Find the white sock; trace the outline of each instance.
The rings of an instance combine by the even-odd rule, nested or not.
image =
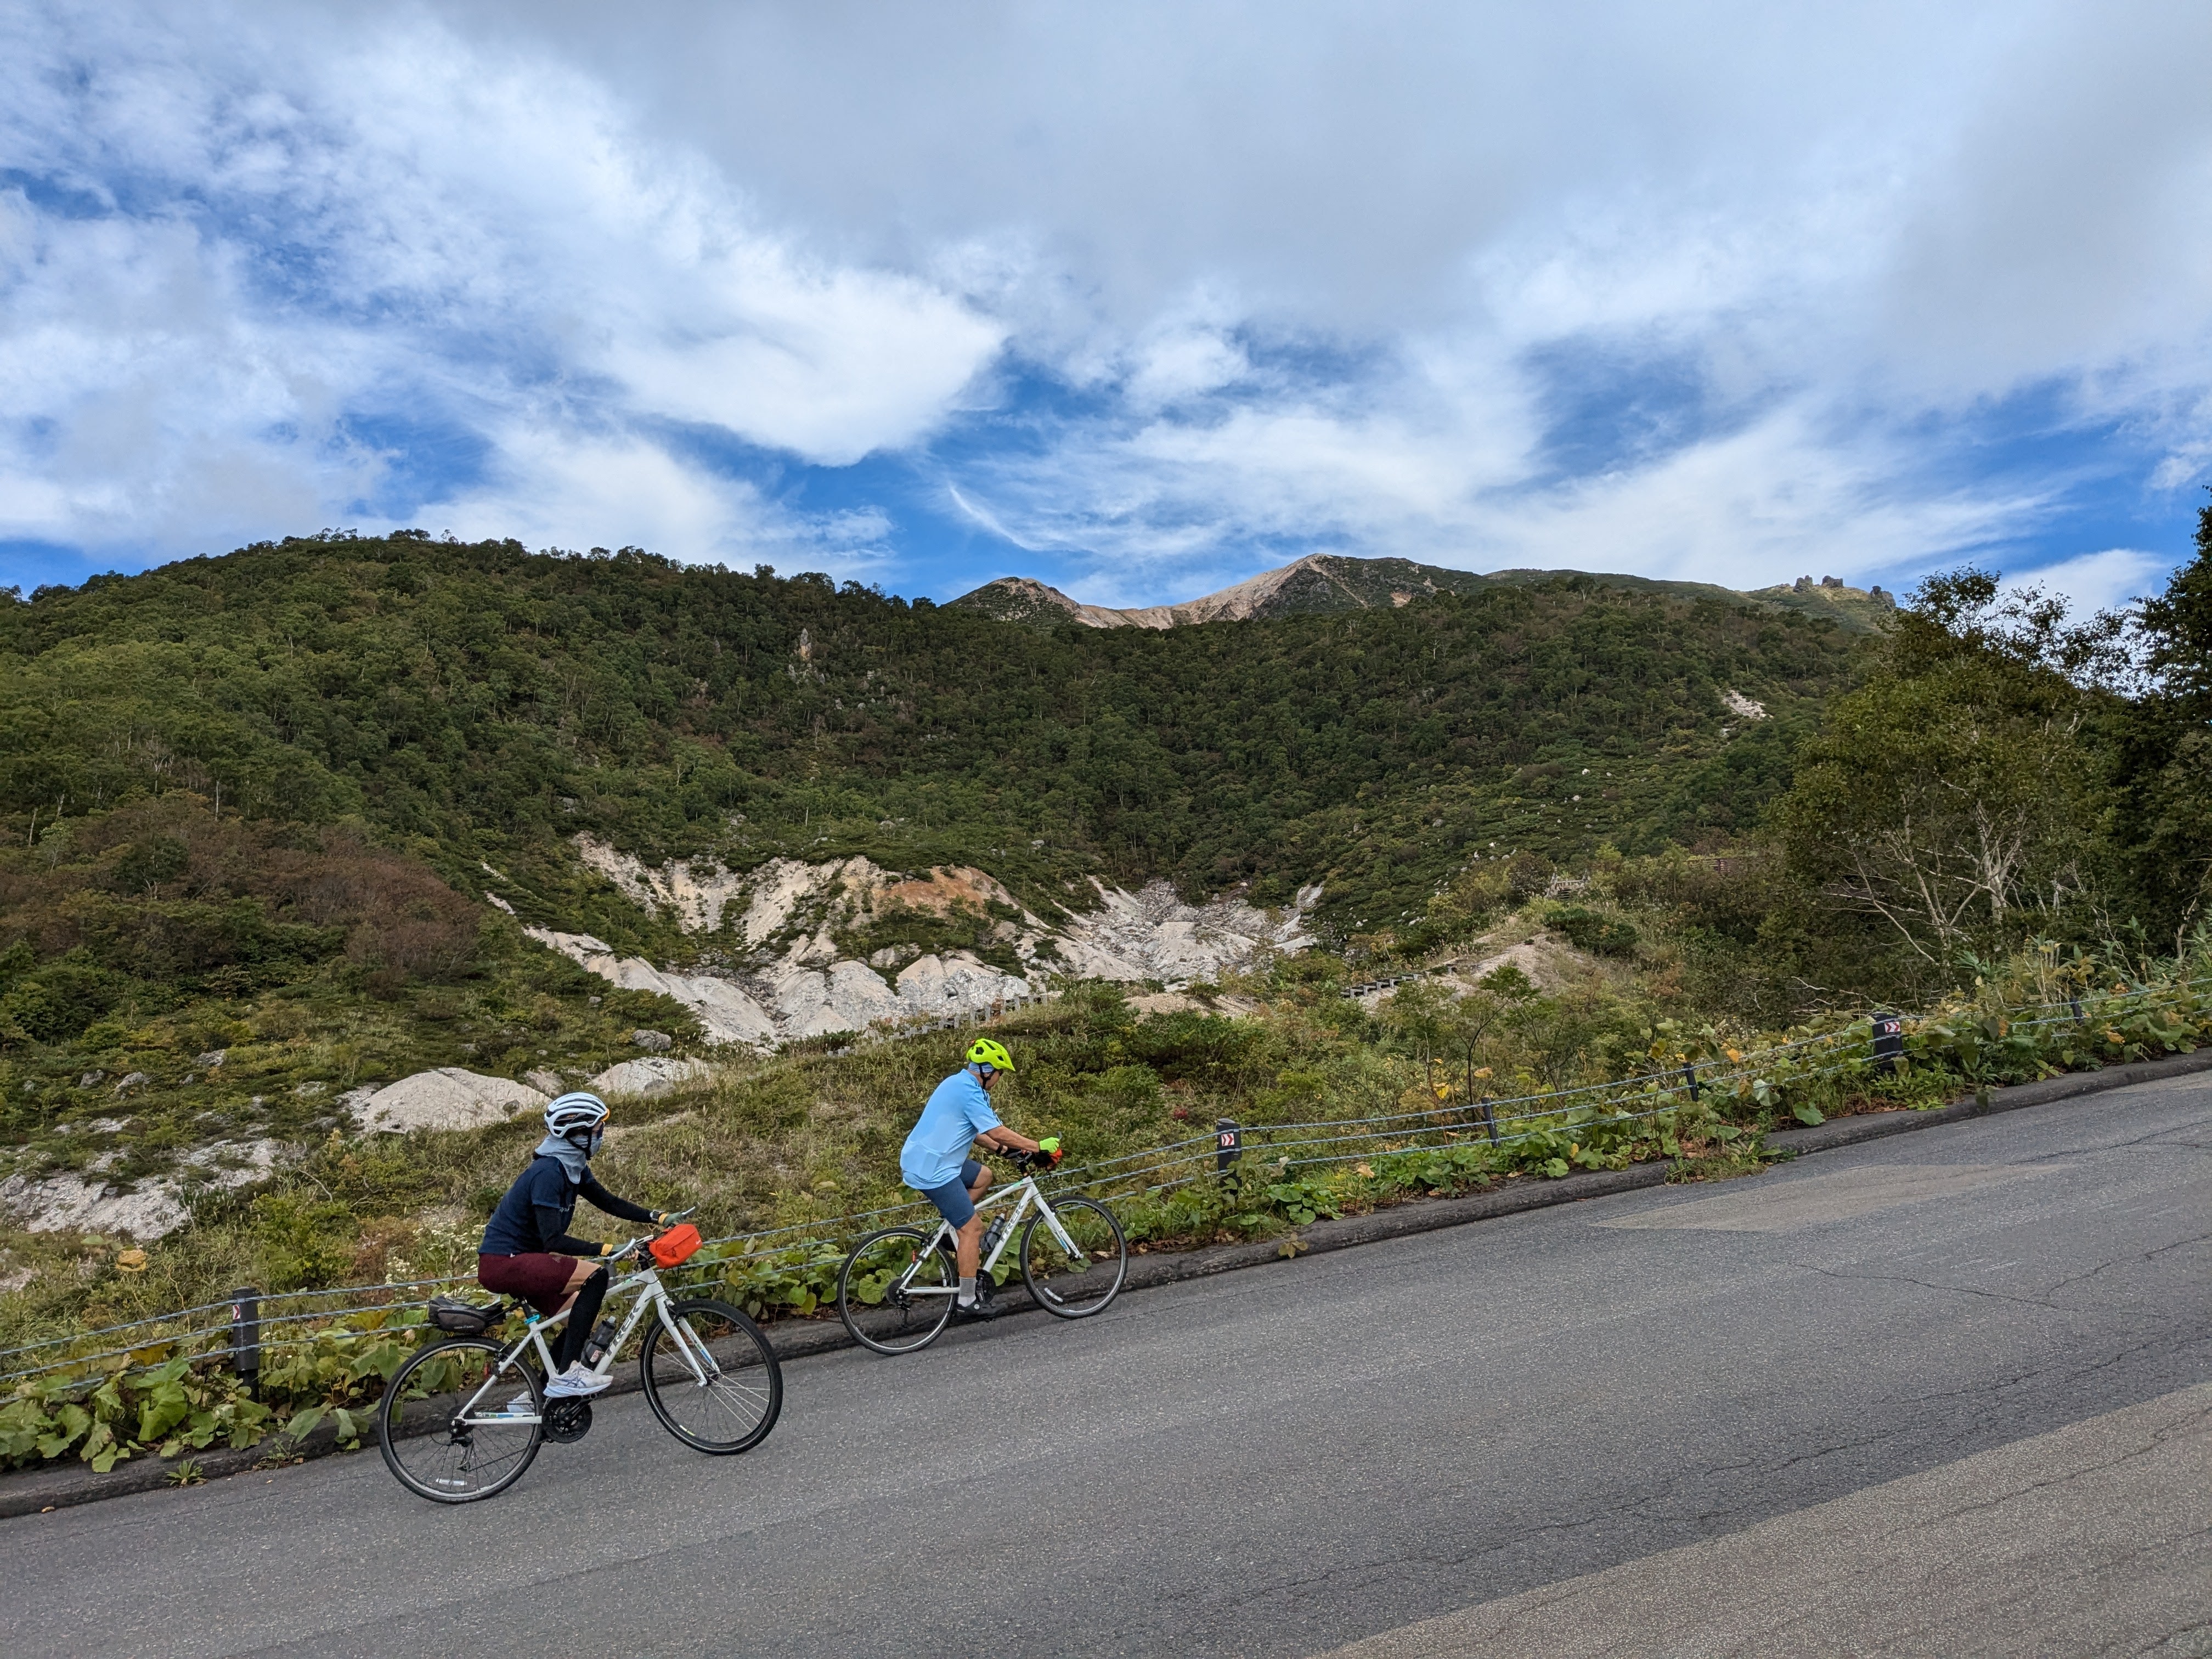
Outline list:
[[[962,1276],[957,1298],[957,1304],[963,1308],[972,1307],[975,1301],[975,1277],[972,1275]]]

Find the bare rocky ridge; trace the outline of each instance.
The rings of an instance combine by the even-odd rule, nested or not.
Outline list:
[[[1894,596],[1848,587],[1832,577],[1815,586],[1808,578],[1746,593],[1712,585],[1610,574],[1516,568],[1480,574],[1393,557],[1367,558],[1315,553],[1201,598],[1178,604],[1125,609],[1085,604],[1032,577],[996,579],[950,603],[1010,622],[1048,628],[1072,621],[1087,627],[1164,629],[1201,623],[1397,607],[1438,592],[1470,593],[1499,586],[1528,586],[1565,578],[1686,599],[1702,599],[1823,617],[1854,632],[1870,631],[1895,605]]]

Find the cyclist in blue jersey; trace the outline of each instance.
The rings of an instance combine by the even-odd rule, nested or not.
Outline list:
[[[1002,1043],[984,1036],[967,1049],[963,1067],[937,1085],[902,1147],[900,1163],[902,1182],[927,1197],[957,1232],[956,1255],[959,1278],[957,1308],[968,1317],[994,1317],[988,1301],[977,1296],[977,1279],[984,1223],[975,1206],[992,1182],[992,1171],[970,1154],[975,1144],[1031,1155],[1040,1152],[1039,1144],[1004,1126],[994,1110],[988,1095],[997,1076],[1015,1070],[1009,1053]]]

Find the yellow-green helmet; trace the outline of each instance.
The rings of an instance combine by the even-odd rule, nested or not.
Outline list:
[[[1004,1045],[994,1039],[981,1036],[966,1050],[965,1060],[969,1064],[989,1066],[996,1070],[1012,1073],[1015,1069],[1010,1054]]]

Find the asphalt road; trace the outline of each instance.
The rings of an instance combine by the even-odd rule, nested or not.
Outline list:
[[[635,1396],[606,1403],[586,1440],[548,1449],[515,1490],[488,1504],[445,1510],[406,1495],[372,1455],[0,1522],[0,1649],[14,1659],[48,1654],[1175,1654],[1311,1655],[1380,1637],[1377,1653],[1493,1652],[1470,1617],[1548,1586],[1616,1641],[1574,1651],[1722,1652],[1621,1572],[1704,1573],[1709,1595],[1911,1607],[1939,1621],[2005,1573],[2047,1575],[2051,1542],[2006,1553],[1958,1517],[1991,1504],[2033,1532],[2027,1498],[2145,1433],[2139,1406],[2187,1423],[2212,1367],[2212,1090],[2191,1077],[1881,1140],[1723,1186],[1650,1189],[1140,1294],[1083,1325],[1016,1318],[899,1361],[848,1352],[789,1365],[784,1420],[766,1446],[732,1461],[700,1457],[664,1436]],[[2157,1570],[2200,1584],[2212,1620],[2212,1548],[2176,1484],[2204,1483],[2188,1457],[2125,1464],[2132,1482],[2074,1481],[2059,1518],[2100,1538],[2155,1510]],[[2129,1634],[2100,1622],[2096,1571],[2067,1602],[2112,1651],[2212,1652],[2167,1610]],[[1904,1514],[1919,1528],[1913,1559],[1947,1568],[1914,1578],[1850,1542],[1895,1532]],[[1867,1632],[1829,1651],[1919,1651]]]

